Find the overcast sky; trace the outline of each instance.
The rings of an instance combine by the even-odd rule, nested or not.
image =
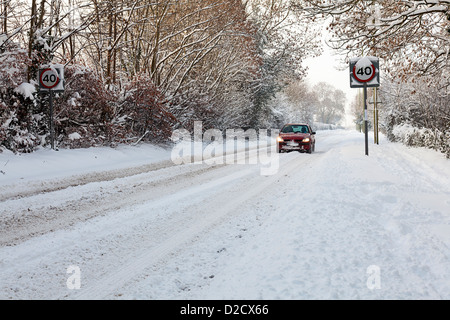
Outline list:
[[[315,83],[324,82],[328,83],[335,88],[343,91],[347,95],[346,108],[347,110],[350,104],[356,95],[359,89],[350,88],[350,81],[348,68],[350,67],[344,64],[339,57],[335,56],[330,48],[323,44],[323,53],[320,57],[314,58],[309,58],[305,60],[305,64],[308,68],[308,75],[305,81],[312,87]],[[353,124],[349,118],[350,124]]]
[[[339,59],[330,52],[330,49],[325,46],[324,49],[324,53],[319,57],[306,59],[305,64],[309,69],[308,71],[307,82],[313,85],[319,82],[327,82],[334,87],[343,91],[348,95],[348,98],[352,98],[358,90],[350,88],[350,83],[348,65],[344,65]]]

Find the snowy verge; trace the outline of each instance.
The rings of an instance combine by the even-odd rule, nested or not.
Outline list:
[[[393,127],[391,134],[393,141],[400,142],[408,146],[423,147],[432,149],[437,150],[445,154],[446,154],[447,158],[450,158],[450,132],[441,131],[437,130],[432,130],[428,128],[417,128],[407,123],[399,125]]]
[[[135,166],[162,161],[170,159],[170,152],[163,148],[148,144],[144,144],[136,146],[129,146],[123,145],[115,148],[103,147],[80,149],[60,149],[58,152],[47,148],[42,148],[32,153],[15,154],[10,151],[6,151],[0,154],[0,169],[2,173],[0,176],[0,186],[2,186],[19,181],[28,182],[35,180],[41,180],[61,178],[73,175],[87,174],[98,171],[113,170],[122,169]]]

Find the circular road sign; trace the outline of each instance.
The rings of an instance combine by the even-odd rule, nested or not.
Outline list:
[[[376,70],[374,64],[367,58],[362,58],[354,65],[353,70],[353,75],[355,79],[359,82],[363,82],[363,83],[371,81],[375,76],[376,72]]]
[[[49,89],[55,88],[58,84],[60,80],[58,75],[56,71],[52,70],[51,68],[47,68],[47,69],[42,70],[39,81],[40,81],[40,83],[44,88]]]

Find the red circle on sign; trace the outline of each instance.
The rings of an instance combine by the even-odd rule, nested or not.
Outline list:
[[[51,89],[57,86],[60,80],[58,76],[53,72],[51,73],[56,76],[56,80],[54,84],[50,85],[49,86],[45,84],[43,79],[42,78],[47,71],[54,71],[50,68],[46,68],[48,69],[45,69],[41,72],[40,79],[39,78],[40,83],[43,87],[47,89]]]
[[[372,76],[371,74],[370,78],[364,80],[359,78],[358,77],[355,71],[356,71],[356,65],[355,63],[353,70],[353,75],[358,82],[368,82],[372,80],[375,76],[375,67],[372,63],[370,67],[372,68]]]

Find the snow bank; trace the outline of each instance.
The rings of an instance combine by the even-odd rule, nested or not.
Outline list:
[[[36,91],[36,87],[32,84],[25,82],[24,82],[15,89],[14,92],[21,94],[24,98],[28,98],[32,100],[34,100],[34,96],[33,95]]]
[[[403,143],[408,146],[420,147],[424,147],[440,151],[446,154],[449,159],[450,157],[450,132],[442,132],[438,130],[433,130],[426,128],[417,128],[407,123],[393,126],[392,133],[393,139],[394,141]]]
[[[343,129],[343,127],[339,125],[333,124],[329,124],[317,122],[314,122],[312,126],[312,129],[316,131],[319,130],[332,130]]]
[[[30,154],[15,154],[8,150],[0,154],[0,169],[3,174],[0,174],[0,188],[9,184],[15,183],[26,184],[36,180],[44,180],[67,177],[75,175],[87,174],[101,170],[116,170],[170,159],[170,151],[163,148],[148,144],[143,144],[138,146],[132,146],[122,145],[115,148],[103,147],[80,149],[62,149],[59,151],[54,151],[46,148],[42,148]],[[74,133],[72,137],[76,138],[79,136]]]

